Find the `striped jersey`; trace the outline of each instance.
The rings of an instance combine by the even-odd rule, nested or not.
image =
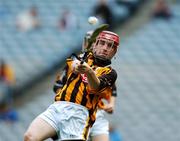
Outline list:
[[[90,123],[93,123],[95,120],[95,115],[98,105],[98,104],[102,98],[106,98],[111,96],[112,91],[112,87],[117,77],[116,71],[113,69],[108,65],[104,66],[100,65],[97,64],[95,59],[90,53],[86,62],[87,63],[92,67],[100,81],[100,86],[99,90],[92,90],[88,84],[87,78],[85,74],[75,74],[72,67],[73,63],[73,57],[68,58],[66,61],[66,67],[65,80],[63,80],[58,84],[62,86],[61,89],[57,89],[56,92],[55,101],[66,101],[75,103],[86,107],[89,111],[90,119]]]

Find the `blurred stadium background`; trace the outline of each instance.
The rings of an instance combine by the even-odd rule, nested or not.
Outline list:
[[[157,0],[131,0],[127,1],[119,0],[108,0],[108,4],[112,11],[115,18],[113,22],[113,30],[119,34],[121,38],[120,50],[113,61],[113,67],[117,70],[118,74],[117,86],[118,90],[118,96],[115,111],[113,115],[106,115],[111,123],[120,133],[124,141],[180,141],[180,109],[178,108],[180,105],[180,74],[180,15],[179,11],[180,7],[180,2],[177,0],[169,0],[168,5],[173,16],[169,19],[160,19],[151,17],[152,9]],[[52,103],[54,98],[54,94],[52,90],[56,74],[61,71],[66,57],[72,53],[80,51],[83,38],[87,31],[95,28],[95,26],[89,25],[87,21],[88,17],[92,15],[93,8],[98,2],[98,0],[5,0],[0,0],[0,59],[4,59],[14,69],[15,73],[16,83],[13,95],[14,101],[14,107],[18,113],[19,119],[13,123],[1,120],[0,123],[0,141],[23,141],[23,134],[32,120]],[[16,24],[18,14],[28,9],[34,5],[38,10],[39,16],[41,23],[40,28],[29,31],[19,31]],[[58,20],[62,15],[64,8],[68,8],[74,14],[78,21],[77,28],[69,30],[60,30],[57,26]]]

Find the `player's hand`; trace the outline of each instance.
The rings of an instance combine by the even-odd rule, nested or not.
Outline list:
[[[72,63],[73,72],[74,70],[75,72],[76,67],[80,64],[80,60],[79,60],[75,58]]]
[[[82,73],[83,74],[88,72],[91,68],[85,61],[82,65],[80,62],[76,65],[75,70],[75,72]]]
[[[106,104],[104,108],[104,110],[108,113],[112,114],[114,110],[114,108],[113,104]]]

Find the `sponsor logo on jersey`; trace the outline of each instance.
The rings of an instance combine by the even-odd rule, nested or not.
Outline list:
[[[87,79],[87,75],[85,74],[81,74],[82,81],[85,83],[88,83]]]

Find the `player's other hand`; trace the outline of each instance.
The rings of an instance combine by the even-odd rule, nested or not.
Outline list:
[[[114,108],[113,104],[106,104],[104,108],[104,110],[108,113],[112,114],[114,110]]]

